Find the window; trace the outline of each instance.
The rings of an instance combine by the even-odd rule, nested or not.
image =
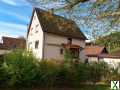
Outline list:
[[[68,44],[72,44],[72,38],[68,38]]]
[[[79,58],[79,49],[77,48],[70,48],[71,54],[72,54],[74,58]]]
[[[63,48],[60,49],[60,53],[62,56],[63,52]]]
[[[29,42],[28,47],[29,48],[31,48],[32,42]]]
[[[35,49],[37,49],[39,45],[39,41],[35,41]]]
[[[38,30],[36,30],[35,33],[38,33]]]
[[[36,16],[34,16],[33,18],[35,21],[36,17]]]
[[[35,26],[38,27],[40,25],[38,24]]]
[[[36,28],[40,25],[38,23],[35,28],[35,33],[38,33],[38,29]]]

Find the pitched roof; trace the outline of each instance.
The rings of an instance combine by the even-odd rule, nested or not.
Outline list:
[[[85,52],[86,56],[99,56],[99,55],[104,53],[108,53],[105,47],[101,46],[86,46],[85,48]]]
[[[73,21],[60,16],[54,14],[40,9],[38,8],[34,8],[33,14],[36,10],[37,15],[41,25],[43,31],[49,33],[60,35],[64,36],[69,37],[80,39],[81,39],[85,40],[86,38],[82,32],[80,30],[76,23]],[[28,29],[28,34],[29,32],[29,30],[31,29]],[[32,23],[32,18],[31,21]],[[28,27],[30,28],[30,26]],[[33,18],[33,15],[32,16]],[[31,26],[31,23],[30,24]]]

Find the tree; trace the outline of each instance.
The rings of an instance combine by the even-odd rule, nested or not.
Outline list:
[[[56,13],[60,15],[64,16],[75,21],[80,27],[82,29],[89,39],[93,39],[94,40],[98,38],[107,34],[109,34],[109,32],[115,31],[119,31],[120,24],[119,26],[120,19],[118,18],[120,15],[120,0],[43,0],[26,0],[31,3],[33,4],[31,5],[37,6],[41,8],[46,9],[48,10],[53,9],[54,13]]]

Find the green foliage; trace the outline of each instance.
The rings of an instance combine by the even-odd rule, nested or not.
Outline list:
[[[31,53],[25,51],[21,51],[21,50],[19,51],[14,51],[5,56],[4,63],[0,65],[0,83],[4,83],[9,85],[12,86],[27,86],[31,87],[35,86],[46,87],[79,87],[81,83],[82,84],[87,83],[91,83],[91,82],[95,84],[97,82],[99,82],[104,78],[108,77],[108,75],[111,75],[111,79],[113,78],[112,76],[116,75],[115,79],[116,78],[120,75],[119,74],[114,72],[110,73],[110,70],[112,69],[109,69],[107,64],[103,62],[86,64],[85,63],[81,63],[67,62],[65,61],[61,63],[56,62],[52,60],[41,60],[39,63],[37,60]]]
[[[111,34],[100,38],[96,40],[96,44],[101,45],[102,45],[106,46],[109,52],[113,52],[115,50],[120,48],[120,39],[119,41],[120,36],[120,32],[113,32],[115,33],[111,33]]]
[[[54,61],[50,61],[44,60],[40,62],[39,63],[39,69],[38,67],[39,70],[37,82],[37,84],[43,87],[47,87],[45,86],[50,87],[54,86],[56,76],[58,71],[58,67],[56,63]]]
[[[90,71],[90,81],[92,81],[94,83],[99,82],[103,77],[106,78],[107,73],[109,70],[108,65],[107,64],[103,62],[98,62],[100,63],[93,63],[91,64],[89,69]]]
[[[14,86],[18,85],[25,86],[29,86],[33,84],[34,83],[34,79],[36,76],[36,74],[37,68],[35,59],[31,54],[24,51],[17,50],[17,51],[12,52],[5,56],[4,68],[5,68],[9,77],[8,84],[11,85],[16,85]]]
[[[64,58],[65,62],[71,62],[73,60],[73,56],[70,51],[71,50],[65,49]]]

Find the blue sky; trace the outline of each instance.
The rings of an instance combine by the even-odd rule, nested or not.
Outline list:
[[[24,36],[25,38],[27,31],[27,24],[29,24],[29,21],[31,17],[32,11],[32,6],[24,0],[0,0],[0,39],[3,36],[10,36],[15,37]]]

